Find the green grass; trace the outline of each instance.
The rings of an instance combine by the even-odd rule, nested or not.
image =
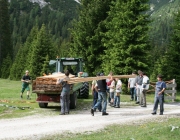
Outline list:
[[[26,100],[26,92],[25,94],[24,92],[24,97],[25,99],[20,99],[21,83],[21,81],[15,81],[4,79],[0,79],[0,114],[0,119],[3,118],[21,117],[33,114],[34,108],[36,108],[38,107],[36,101],[35,103],[36,96],[35,94],[31,95],[31,100]],[[22,110],[22,107],[24,107],[24,110]],[[29,107],[29,109],[27,108],[25,107]]]
[[[31,94],[31,100],[26,100],[26,90],[24,93],[24,98],[20,100],[21,83],[22,85],[21,81],[14,81],[6,79],[0,79],[0,119],[5,118],[10,118],[23,117],[28,115],[39,114],[44,115],[42,114],[48,113],[49,116],[50,115],[55,115],[59,114],[60,108],[59,103],[51,103],[49,104],[47,109],[45,109],[39,108],[38,104],[36,101],[36,94]],[[91,96],[90,94],[89,99],[78,99],[76,109],[71,110],[71,113],[78,113],[78,111],[87,110],[88,110],[91,108],[92,104],[92,94]],[[126,106],[136,106],[135,102],[133,101],[130,102],[130,95],[126,95],[122,94],[121,97],[121,102],[127,102]],[[147,97],[147,102],[152,103],[154,102],[154,93],[149,94],[148,92]],[[177,94],[176,99],[176,101],[180,101],[180,97],[179,94]],[[23,110],[16,107],[18,107],[30,107]]]
[[[149,121],[139,122],[135,124],[129,124],[123,125],[118,124],[106,127],[105,129],[95,132],[86,132],[82,134],[80,133],[73,134],[71,133],[65,133],[64,135],[60,134],[44,136],[41,140],[47,140],[52,139],[57,140],[61,139],[62,140],[100,140],[104,139],[125,140],[132,140],[130,139],[139,140],[179,140],[180,137],[180,119],[178,115],[176,118],[166,118]],[[15,81],[0,79],[0,119],[9,118],[14,118],[27,116],[36,114],[43,115],[47,114],[50,115],[55,115],[59,114],[60,108],[58,103],[50,104],[48,108],[46,109],[39,108],[38,104],[36,102],[36,94],[31,94],[31,100],[25,100],[27,99],[20,100],[21,81]],[[76,113],[82,110],[90,109],[92,104],[92,95],[90,95],[89,99],[78,99],[77,108],[73,110],[71,110],[71,114]],[[135,102],[130,101],[130,95],[125,95],[121,94],[121,102],[128,102],[127,106],[128,105],[132,105],[136,106]],[[152,103],[154,102],[154,93],[147,93],[147,102]],[[171,132],[171,126],[169,125],[178,126],[179,128]],[[176,101],[179,102],[180,100],[179,92],[176,96]],[[23,110],[18,108],[12,108],[15,107],[31,107]],[[165,102],[171,102],[170,100]]]
[[[180,118],[178,117],[174,118],[166,119],[161,120],[160,118],[156,120],[143,122],[137,122],[137,124],[133,124],[129,125],[125,124],[122,125],[118,124],[106,127],[104,130],[102,130],[94,132],[86,132],[82,134],[80,133],[75,134],[71,133],[67,133],[63,135],[58,134],[49,136],[44,136],[46,137],[41,138],[41,140],[50,140],[48,139],[55,140],[102,140],[112,140],[110,139],[117,140],[179,140],[180,137]],[[171,125],[179,128],[175,129],[173,130],[175,131],[171,131],[172,128]]]

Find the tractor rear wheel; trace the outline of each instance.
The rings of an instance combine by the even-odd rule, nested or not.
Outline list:
[[[77,99],[76,96],[76,92],[72,93],[74,94],[70,94],[70,109],[75,109],[76,107],[76,103]]]
[[[87,99],[89,96],[89,83],[88,82],[84,82],[82,87],[80,88],[80,92],[78,98],[80,98]]]

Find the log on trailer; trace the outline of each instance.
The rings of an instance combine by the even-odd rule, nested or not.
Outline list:
[[[36,81],[33,82],[33,92],[36,93],[40,93],[44,94],[45,93],[57,93],[61,91],[62,89],[62,85],[60,84],[56,85],[56,83],[57,79],[61,79],[65,78],[65,75],[63,73],[59,73],[61,74],[50,75],[38,77],[37,76]],[[110,78],[112,78],[108,76],[89,77],[75,77],[75,75],[69,75],[70,79],[66,81],[69,83],[67,84],[73,84],[78,83],[87,82],[95,80],[101,80]],[[114,75],[116,76],[112,76],[113,79],[114,78],[133,78],[136,76],[132,75]]]
[[[56,73],[58,74],[43,76],[39,77],[38,76],[34,82],[33,80],[33,89],[32,89],[34,93],[39,93],[52,92],[56,92],[54,93],[61,91],[62,89],[62,85],[60,84],[56,85],[57,79],[62,79],[66,77],[65,74],[61,73]],[[75,75],[71,75],[70,73],[69,77],[71,78],[75,77]]]

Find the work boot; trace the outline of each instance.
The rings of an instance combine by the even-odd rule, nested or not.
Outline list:
[[[22,99],[23,97],[21,94],[20,98]]]
[[[116,106],[113,108],[120,108],[120,106]]]
[[[102,116],[105,115],[110,115],[108,113],[104,112],[102,112]]]
[[[61,113],[58,115],[65,115],[65,113]]]
[[[91,115],[94,116],[94,109],[91,109]]]
[[[161,111],[159,115],[163,115],[163,111],[162,113]]]
[[[27,100],[30,100],[30,98],[28,94],[27,96]]]
[[[150,114],[155,115],[156,115],[156,112],[153,112]]]

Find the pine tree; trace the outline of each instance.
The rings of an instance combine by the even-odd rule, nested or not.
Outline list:
[[[8,58],[10,56],[10,59],[12,59],[13,49],[11,43],[11,37],[10,30],[9,17],[8,4],[8,0],[0,0],[0,68],[1,66],[3,61],[6,61],[2,59],[4,59]],[[4,67],[7,67],[10,65],[8,63],[7,66]],[[0,73],[0,77],[1,75],[3,73]],[[8,55],[9,53],[9,56]]]
[[[10,79],[15,80],[19,80],[21,79],[23,72],[24,74],[24,70],[25,62],[24,64],[25,58],[24,60],[25,56],[24,55],[26,54],[24,50],[24,48],[22,44],[21,43],[19,50],[17,54],[10,70]]]
[[[108,72],[110,70],[117,74],[129,74],[134,70],[139,70],[137,69],[146,70],[148,66],[147,56],[148,42],[148,30],[149,18],[147,14],[145,13],[148,9],[148,5],[147,4],[148,0],[119,0],[115,2],[114,2],[109,13],[109,17],[107,19],[107,25],[108,31],[104,34],[105,38],[103,41],[107,49],[105,52],[106,55],[103,56],[103,65],[104,71]]]
[[[50,73],[49,64],[49,57],[50,56],[46,55],[46,60],[44,62],[43,67],[41,73],[41,75],[45,74],[49,74]]]
[[[180,10],[178,13],[174,15],[174,22],[172,26],[173,29],[170,40],[170,44],[168,48],[168,50],[165,56],[163,57],[161,57],[161,62],[162,62],[159,68],[164,76],[167,80],[174,79],[176,79],[176,81],[179,85],[180,81],[180,70],[179,72],[180,66],[180,53],[179,55],[180,49],[180,17]]]
[[[37,26],[34,26],[31,30],[29,36],[27,38],[25,44],[24,42],[24,46],[25,50],[27,50],[25,53],[26,55],[24,59],[25,62],[23,63],[25,64],[24,67],[24,71],[27,70],[29,70],[31,66],[30,63],[31,65],[31,60],[33,59],[33,55],[32,51],[33,53],[33,49],[34,45],[33,47],[33,42],[37,40],[38,31],[39,31]]]
[[[5,59],[3,59],[3,60],[1,68],[1,73],[2,73],[1,77],[7,79],[5,78],[9,78],[10,74],[10,69],[12,65],[12,61],[10,56],[9,53]]]
[[[90,1],[86,0],[82,0],[79,9],[79,15],[78,19],[73,22],[73,28],[71,31],[72,39],[71,56],[74,57],[81,57],[84,59],[85,65],[85,71],[87,71],[92,76],[93,72],[98,71],[101,69],[101,65],[102,61],[101,57],[104,53],[105,48],[102,43],[101,41],[103,37],[102,33],[106,32],[105,23],[106,22],[104,22],[108,15],[107,13],[110,9],[110,5],[112,0],[94,0]]]
[[[32,78],[35,79],[35,77],[43,75],[42,74],[42,73],[44,61],[48,61],[46,59],[47,54],[48,55],[50,59],[55,58],[56,54],[55,53],[54,47],[52,45],[51,37],[47,32],[45,25],[43,24],[39,32],[38,31],[37,39],[32,43],[33,47],[32,56],[30,62],[30,70],[29,68]]]

